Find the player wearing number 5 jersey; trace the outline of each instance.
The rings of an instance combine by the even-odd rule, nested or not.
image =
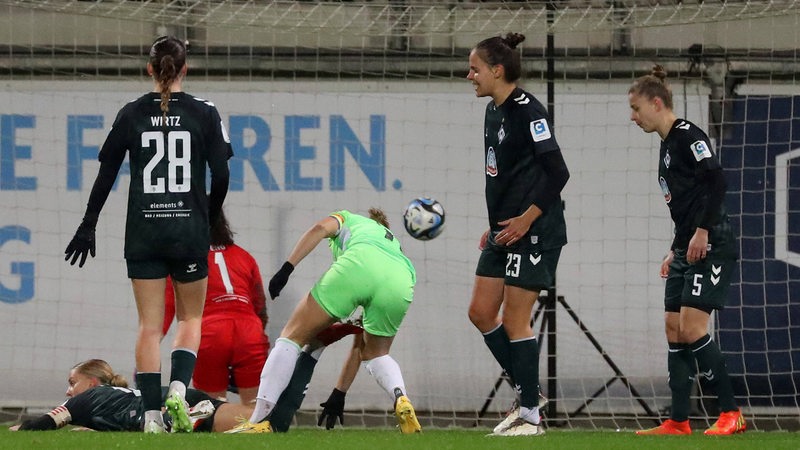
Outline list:
[[[65,252],[67,260],[82,267],[88,255],[95,256],[95,225],[125,157],[129,153],[130,179],[124,252],[137,306],[139,327],[136,349],[137,385],[142,391],[146,432],[164,431],[160,410],[161,401],[160,342],[163,324],[166,278],[169,274],[175,282],[178,326],[173,349],[170,394],[166,404],[172,413],[180,417],[175,421],[178,431],[190,431],[183,396],[192,375],[200,339],[201,318],[205,299],[207,268],[206,259],[209,246],[209,223],[217,219],[227,192],[229,175],[227,161],[232,155],[229,139],[214,104],[182,92],[181,83],[187,72],[185,44],[175,37],[160,37],[151,46],[147,70],[154,82],[155,90],[124,106],[119,112],[99,154],[100,168],[91,192],[83,220]],[[207,167],[211,174],[210,196],[206,192]]]
[[[264,331],[268,320],[265,293],[259,268],[254,258],[245,250],[234,243],[233,234],[223,210],[211,229],[211,247],[207,257],[208,265],[208,285],[202,323],[202,333],[195,370],[192,379],[193,386],[216,398],[224,398],[232,375],[242,404],[250,404],[255,398],[261,371],[267,356],[269,341]],[[164,335],[169,328],[175,313],[174,292],[171,281],[167,284]]]
[[[712,311],[723,308],[737,257],[735,240],[724,206],[726,183],[722,169],[707,135],[693,123],[676,117],[673,112],[672,93],[666,81],[666,72],[657,64],[651,74],[638,78],[628,91],[631,119],[646,133],[656,132],[662,140],[659,157],[658,180],[675,226],[675,233],[671,248],[661,264],[660,275],[665,279],[665,327],[669,350],[667,364],[672,400],[669,419],[657,427],[636,433],[647,435],[692,434],[689,423],[690,395],[697,367],[706,379],[711,390],[717,393],[721,415],[714,425],[704,432],[708,435],[726,435],[745,431],[746,423],[736,404],[724,357],[719,348],[708,333],[709,318]]]

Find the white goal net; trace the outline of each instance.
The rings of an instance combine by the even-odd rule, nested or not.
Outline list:
[[[365,212],[370,206],[382,206],[399,231],[403,208],[415,196],[433,196],[447,211],[445,233],[425,243],[397,231],[419,274],[415,299],[392,349],[424,426],[493,426],[514,396],[467,314],[480,236],[487,225],[483,191],[482,123],[486,99],[477,99],[466,78],[468,51],[481,39],[507,32],[524,33],[522,85],[552,109],[555,132],[572,176],[564,192],[569,242],[561,255],[553,315],[537,314],[535,328],[542,333],[541,384],[552,405],[546,412],[549,426],[611,428],[647,426],[669,413],[662,285],[657,268],[671,241],[671,222],[657,182],[658,136],[646,135],[630,121],[626,94],[631,81],[660,62],[672,80],[676,114],[703,126],[714,140],[729,181],[728,208],[740,241],[741,264],[725,310],[715,316],[712,332],[726,356],[738,399],[756,429],[797,429],[800,393],[800,1],[726,1],[575,0],[563,1],[210,1],[192,0],[0,1],[0,315],[0,405],[7,409],[53,406],[62,400],[68,369],[81,359],[105,358],[122,374],[133,374],[136,312],[122,254],[127,175],[124,170],[100,217],[97,254],[81,271],[63,262],[63,252],[81,218],[98,166],[96,154],[119,107],[153,87],[145,72],[147,50],[155,37],[169,32],[190,42],[186,91],[214,101],[226,121],[234,149],[231,186],[225,207],[238,242],[255,256],[266,279],[279,268],[298,236],[316,220],[337,208]],[[270,304],[269,334],[274,341],[297,301],[329,264],[329,254],[317,249],[298,269],[279,300]],[[370,376],[361,372],[347,397],[348,424],[391,424],[386,397]],[[320,361],[303,407],[312,414],[334,385],[349,343],[334,345]],[[714,414],[713,398],[697,388],[692,416],[700,421]]]

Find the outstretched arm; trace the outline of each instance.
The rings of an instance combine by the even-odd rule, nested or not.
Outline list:
[[[339,229],[340,224],[338,220],[331,216],[327,216],[315,224],[304,233],[295,245],[287,260],[275,275],[271,279],[268,286],[270,296],[273,300],[278,296],[288,280],[296,265],[310,253],[323,239],[335,236]]]
[[[323,239],[335,236],[339,229],[339,224],[338,220],[331,216],[327,216],[316,223],[304,233],[298,241],[287,259],[288,262],[295,266],[311,252]]]

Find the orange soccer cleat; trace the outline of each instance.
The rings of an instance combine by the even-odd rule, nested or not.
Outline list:
[[[692,432],[688,420],[682,421],[675,421],[671,419],[668,419],[658,426],[650,429],[636,431],[636,435],[690,435]]]
[[[703,433],[706,435],[729,435],[746,431],[746,423],[744,418],[738,409],[734,411],[722,412],[718,420],[708,429]]]

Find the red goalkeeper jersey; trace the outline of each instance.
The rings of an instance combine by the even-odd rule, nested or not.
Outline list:
[[[255,315],[266,318],[266,299],[260,271],[254,258],[246,251],[236,244],[218,248],[212,247],[208,254],[208,283],[206,299],[203,315],[204,320],[242,315],[249,316]],[[173,319],[175,310],[174,291],[170,280],[168,280],[165,309],[164,334],[168,331]]]

